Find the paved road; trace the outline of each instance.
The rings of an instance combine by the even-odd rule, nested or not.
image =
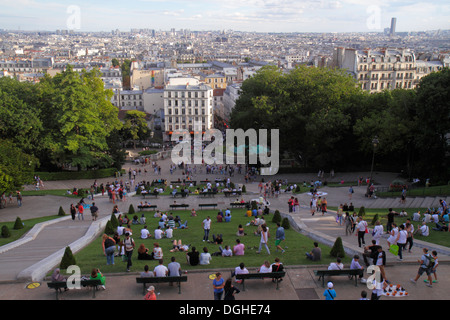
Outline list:
[[[36,280],[33,276],[39,266],[48,266],[47,271],[53,268],[52,262],[59,261],[66,245],[76,243],[82,248],[79,239],[88,240],[90,235],[96,232],[111,213],[112,205],[106,197],[98,196],[94,200],[101,209],[99,219],[94,225],[87,214],[84,221],[72,221],[67,217],[46,226],[30,238],[23,239],[23,244],[5,251],[4,247],[0,248],[0,280],[2,288],[0,299],[54,299],[54,292],[43,286],[36,289],[24,289],[24,282]],[[311,216],[308,209],[309,195],[305,194],[298,195],[301,204],[301,211],[291,214],[287,214],[287,199],[292,195],[287,193],[271,199],[271,210],[277,209],[290,217],[292,222],[297,225],[300,231],[323,243],[332,245],[336,237],[341,236],[345,247],[351,252],[360,252],[355,236],[345,236],[344,229],[336,224],[332,214],[325,216]],[[312,268],[291,266],[288,271],[288,278],[282,284],[281,290],[277,291],[276,297],[284,300],[309,299],[321,299],[322,289],[312,273]],[[24,204],[20,209],[14,205],[0,211],[0,221],[12,221],[19,215],[23,220],[35,217],[56,214],[59,207],[68,208],[73,199],[50,196],[41,197],[32,196],[24,198]],[[183,295],[174,294],[172,287],[158,286],[160,299],[212,299],[209,277],[212,271],[205,272],[193,272],[189,274],[189,283],[183,285]],[[132,274],[110,276],[107,290],[98,294],[99,299],[140,299],[142,291],[136,284]],[[392,278],[405,285],[417,270],[416,261],[421,253],[421,248],[430,244],[417,242],[411,254],[405,254],[404,262],[397,263],[394,256],[388,257],[389,261],[388,271]],[[439,282],[432,290],[421,283],[408,285],[412,297],[424,299],[442,299],[445,280],[441,277]],[[238,295],[243,299],[273,299],[272,286],[256,282],[248,284],[249,290]],[[345,201],[349,201],[347,188],[327,188],[320,189],[325,192],[330,206],[336,206]],[[94,181],[47,181],[44,186],[49,189],[70,189],[74,187],[87,187]],[[187,203],[194,208],[200,203],[217,203],[226,205],[231,199],[220,196],[213,198],[201,199],[192,196],[185,199],[177,199],[177,203]],[[358,299],[361,290],[350,283],[336,278],[343,299]],[[364,197],[365,187],[356,187],[351,200],[356,207],[365,206],[375,200]],[[258,197],[258,184],[254,182],[246,185],[248,194],[244,196],[244,200],[250,200]],[[441,275],[449,267],[445,264],[450,260],[448,248],[440,248]],[[150,200],[161,209],[168,209],[173,200],[170,196]],[[309,181],[317,177],[313,174],[282,176],[290,181]],[[126,202],[119,202],[119,208],[126,212],[130,203],[137,205],[141,197],[129,197]],[[352,180],[359,176],[367,176],[367,173],[346,173],[340,175],[336,173],[336,179]],[[394,174],[380,174],[376,175],[378,182],[387,184],[394,178]],[[68,299],[89,299],[90,295],[70,292],[64,296]],[[243,175],[237,175],[231,179],[239,184],[244,182]],[[195,177],[201,181],[207,177],[211,180],[217,176],[203,174]],[[182,177],[178,169],[168,180],[175,180]],[[157,177],[153,174],[148,173],[140,178],[151,180]],[[160,162],[163,170],[168,170],[168,160]],[[127,287],[126,295],[118,294],[124,290],[114,290],[122,286]],[[100,179],[98,183],[110,181],[112,179]]]

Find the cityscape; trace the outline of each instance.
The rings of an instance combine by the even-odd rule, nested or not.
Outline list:
[[[63,4],[45,0],[19,0],[14,3],[0,0],[0,91],[0,300],[54,300],[91,300],[167,300],[168,314],[208,316],[220,314],[276,316],[293,300],[428,300],[445,299],[450,279],[440,275],[449,270],[450,139],[448,85],[450,62],[450,6],[445,2],[376,1],[370,5],[358,0],[271,0],[225,1],[135,0],[125,3],[79,1],[75,4]],[[222,308],[206,307],[203,300],[219,300],[259,300],[261,304]],[[78,281],[68,283],[69,269]],[[219,144],[220,140],[230,139],[233,143]]]

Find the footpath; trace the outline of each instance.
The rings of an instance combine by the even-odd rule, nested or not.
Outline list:
[[[0,300],[51,300],[55,298],[54,290],[47,289],[45,275],[57,265],[61,259],[65,247],[69,245],[74,252],[80,250],[97,236],[103,230],[112,210],[112,205],[106,196],[95,196],[94,200],[100,209],[99,218],[95,223],[87,213],[84,221],[74,221],[68,216],[40,224],[20,240],[0,248]],[[436,245],[416,240],[411,253],[406,252],[401,263],[389,252],[386,272],[390,280],[407,288],[409,295],[401,299],[441,300],[446,298],[446,289],[450,282],[445,276],[440,276],[439,281],[430,289],[423,284],[424,275],[415,285],[408,280],[416,275],[418,268],[417,259],[421,257],[423,247],[437,250],[439,254],[439,275],[443,275],[450,270],[450,248]],[[335,222],[334,213],[323,216],[319,213],[312,217],[309,211],[310,194],[297,194],[301,205],[299,212],[287,213],[287,200],[293,195],[284,192],[277,198],[269,198],[271,211],[277,209],[284,215],[289,217],[291,224],[300,232],[319,242],[321,246],[332,245],[337,237],[342,237],[344,246],[348,254],[362,253],[362,249],[357,246],[357,238],[353,235],[346,236],[344,228]],[[246,289],[236,297],[240,300],[310,300],[323,299],[322,293],[324,289],[312,271],[318,268],[326,268],[326,266],[288,266],[286,279],[280,284],[280,290],[276,290],[270,279],[259,281],[247,281]],[[76,199],[53,196],[29,196],[24,198],[23,207],[10,206],[0,211],[0,221],[14,221],[18,215],[23,220],[35,217],[57,214],[60,205],[68,212],[69,205]],[[181,284],[182,295],[178,294],[178,289],[164,284],[156,286],[159,300],[209,300],[213,298],[211,281],[209,276],[218,270],[189,271],[187,283]],[[97,292],[96,299],[120,299],[139,300],[143,298],[141,286],[136,284],[135,278],[138,274],[123,274],[107,275],[107,290]],[[377,200],[364,197],[365,187],[354,186],[355,192],[350,200],[347,187],[326,187],[321,189],[328,201],[329,206],[336,206],[344,202],[352,202],[357,208],[361,206],[367,207]],[[332,277],[340,300],[358,300],[363,289],[370,293],[364,284],[355,285],[343,277]],[[199,203],[217,203],[225,206],[235,199],[219,196],[203,199],[193,196],[185,198],[177,198],[177,203],[185,203],[197,209]],[[67,189],[89,187],[94,181],[51,181],[45,182],[45,189]],[[152,173],[140,177],[136,180],[151,180],[162,177],[173,181],[182,177],[179,169],[172,176],[168,171],[168,161],[161,163],[164,175],[158,176]],[[92,295],[81,290],[60,295],[63,299],[72,300],[92,299]],[[242,197],[247,201],[259,198],[258,182],[246,184],[247,194]],[[168,210],[174,199],[169,196],[149,200],[161,210]],[[316,179],[313,174],[297,175],[275,176],[292,182],[301,182]],[[129,196],[127,201],[118,203],[120,211],[126,212],[131,202],[136,207],[142,198]],[[341,175],[337,174],[336,179],[354,180],[359,176],[365,177],[368,173],[347,173]],[[396,175],[380,173],[377,178],[378,183],[388,184]],[[217,175],[198,174],[196,179],[201,180],[207,179],[213,180]],[[241,184],[245,181],[242,175],[236,174],[231,180]],[[113,179],[98,179],[98,183],[109,182]],[[366,237],[366,244],[370,243],[371,237],[368,233]],[[224,278],[228,275],[229,270],[223,270]],[[386,203],[386,211],[393,203]],[[381,245],[387,246],[384,238]]]

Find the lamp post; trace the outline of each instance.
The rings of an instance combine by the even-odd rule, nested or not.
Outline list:
[[[370,177],[369,183],[367,187],[366,196],[369,197],[370,185],[371,187],[373,175],[374,163],[375,151],[378,146],[379,142],[378,138],[379,137],[375,136],[372,141],[373,148],[373,152],[371,168]]]

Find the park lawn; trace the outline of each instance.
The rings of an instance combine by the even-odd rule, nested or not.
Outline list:
[[[271,264],[278,256],[284,265],[308,265],[317,264],[305,258],[305,252],[310,252],[314,241],[290,228],[286,232],[286,240],[280,245],[286,249],[286,253],[276,252],[275,239],[276,224],[272,222],[272,215],[265,216],[270,235],[269,242],[270,256],[263,247],[260,254],[255,253],[259,247],[260,237],[253,234],[257,227],[245,225],[252,219],[244,216],[245,209],[232,210],[232,217],[231,222],[216,222],[217,210],[197,210],[197,217],[190,217],[190,210],[177,210],[171,211],[174,217],[178,215],[183,221],[188,219],[188,229],[175,229],[172,239],[163,238],[157,241],[164,251],[164,263],[166,267],[173,255],[181,265],[183,270],[205,269],[234,268],[242,262],[249,268],[261,266],[267,259]],[[182,240],[182,244],[189,244],[196,247],[197,251],[202,252],[205,246],[211,254],[219,251],[218,245],[202,241],[203,235],[202,222],[208,214],[212,221],[209,239],[212,241],[212,234],[222,234],[224,241],[223,247],[227,245],[234,246],[237,238],[246,246],[245,256],[235,256],[231,257],[213,256],[210,265],[199,265],[194,267],[187,264],[184,252],[171,252],[173,240]],[[88,274],[93,267],[100,268],[103,273],[111,273],[126,272],[126,263],[119,257],[115,257],[115,265],[106,266],[106,257],[103,255],[100,236],[84,249],[75,254],[76,263],[80,268],[83,274]],[[132,225],[132,237],[135,241],[136,247],[133,253],[131,272],[141,272],[147,263],[152,271],[158,262],[154,260],[137,260],[137,249],[142,242],[151,251],[156,240],[152,239],[140,240],[140,231],[143,225]],[[158,224],[158,219],[153,217],[154,211],[146,211],[145,215],[148,229],[152,235]],[[331,247],[322,246],[322,259],[321,264],[327,265],[336,259],[329,255]],[[242,237],[236,236],[238,224],[242,224],[247,235]],[[342,260],[347,266],[351,259],[347,257]],[[142,212],[135,213],[140,217]]]
[[[434,231],[435,223],[428,223],[430,234],[428,237],[426,237],[419,235],[414,235],[414,239],[420,240],[448,247],[450,247],[450,232]],[[385,233],[386,231],[387,217],[388,209],[386,208],[379,209],[373,208],[365,208],[365,219],[368,223],[371,230],[375,226],[371,224],[373,219],[376,214],[378,214],[380,221],[384,228]],[[414,212],[420,211],[422,217],[427,208],[408,208],[404,210],[407,212],[407,217],[395,216],[394,221],[398,226],[406,222],[406,218],[410,217],[414,227],[414,230],[418,230],[418,226],[421,226],[421,222],[412,221],[412,216]],[[395,212],[399,212],[404,208],[392,208]],[[337,207],[330,207],[329,210],[336,211]],[[360,208],[355,208],[355,210],[358,214]]]
[[[436,197],[441,196],[443,197],[450,196],[450,185],[442,185],[440,186],[434,186],[418,188],[411,189],[406,192],[406,197]],[[399,191],[395,191],[377,192],[377,197],[396,197],[401,198],[401,190]]]
[[[38,223],[59,218],[61,218],[61,216],[55,215],[51,215],[53,216],[49,216],[36,218],[26,220],[22,220],[23,225],[24,223],[24,228],[15,230],[13,228],[15,224],[15,220],[13,221],[0,223],[0,228],[5,225],[7,226],[10,232],[11,236],[7,238],[4,238],[0,236],[0,246],[6,245],[19,239],[25,234],[29,231]]]
[[[44,196],[48,195],[61,196],[72,198],[80,198],[80,196],[79,195],[67,194],[67,189],[42,189],[40,190],[30,190],[22,191],[22,196]]]

